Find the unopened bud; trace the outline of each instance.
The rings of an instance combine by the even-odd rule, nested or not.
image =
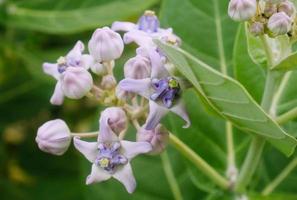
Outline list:
[[[238,21],[245,21],[250,19],[254,16],[255,16],[257,9],[257,1],[255,0],[232,0],[229,2],[228,13],[229,15],[233,20]]]
[[[265,5],[264,11],[264,15],[267,17],[269,17],[276,13],[277,11],[277,5],[273,3],[267,2]]]
[[[62,81],[61,84],[63,92],[67,97],[74,99],[79,99],[86,95],[86,93],[90,91],[93,85],[93,80],[91,75],[88,71],[83,68],[75,67],[69,67],[65,72],[62,77]]]
[[[296,11],[295,6],[292,2],[287,0],[288,1],[285,1],[279,4],[278,10],[279,12],[283,12],[287,14],[287,15],[291,17],[292,16],[294,15]]]
[[[92,64],[91,67],[91,71],[96,74],[100,76],[101,76],[107,73],[107,69],[106,68],[103,64],[99,62],[96,62]]]
[[[56,155],[61,155],[65,153],[69,147],[69,146],[71,142],[71,138],[70,131],[67,125],[63,120],[57,119],[56,120],[52,120],[47,122],[41,126],[38,130],[37,134],[36,139],[35,139],[38,145],[38,146],[42,151]]]
[[[106,120],[109,126],[112,130],[114,133],[118,134],[127,128],[127,118],[125,113],[121,108],[117,107],[110,107],[101,112],[100,121],[104,121]]]
[[[277,36],[278,35],[282,35],[287,33],[291,30],[292,24],[291,24],[292,22],[289,16],[284,13],[285,12],[278,12],[280,13],[275,13],[275,14],[271,16],[268,22],[268,28],[273,34],[273,35]]]
[[[151,69],[150,60],[145,57],[139,55],[135,57],[130,59],[125,63],[124,68],[124,74],[126,78],[138,79],[142,79],[150,77]]]
[[[250,33],[255,36],[259,36],[263,34],[264,34],[264,27],[263,23],[259,22],[255,22],[251,24],[249,28]]]
[[[159,124],[155,129],[151,130],[146,130],[145,128],[141,128],[137,133],[137,141],[142,142],[140,141],[145,141],[150,143],[152,146],[152,152],[151,150],[150,154],[159,154],[164,151],[168,143],[169,139],[169,132]]]
[[[107,89],[108,90],[114,88],[116,85],[116,81],[113,75],[107,75],[103,77],[101,82],[101,86],[103,89]]]
[[[124,47],[124,45],[122,39],[120,35],[109,28],[107,27],[103,27],[105,28],[98,29],[94,32],[88,44],[89,51],[92,56],[98,61],[111,61],[116,59],[120,57],[123,51]]]

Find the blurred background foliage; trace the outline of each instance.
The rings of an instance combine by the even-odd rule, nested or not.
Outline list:
[[[100,108],[96,103],[86,99],[75,101],[67,99],[63,106],[59,107],[50,105],[49,100],[54,88],[54,81],[42,72],[41,64],[45,61],[54,62],[60,55],[64,55],[79,39],[86,44],[95,28],[111,24],[114,20],[135,22],[145,9],[153,9],[158,13],[163,27],[172,27],[177,35],[183,39],[183,47],[218,70],[222,61],[227,63],[230,75],[238,79],[249,91],[256,100],[260,100],[263,89],[264,77],[262,68],[253,64],[245,51],[246,44],[244,35],[237,34],[238,24],[231,21],[227,15],[228,0],[121,0],[0,0],[0,196],[1,200],[11,199],[15,200],[80,199],[142,199],[173,199],[171,188],[164,171],[164,160],[157,156],[140,156],[132,162],[138,186],[134,195],[128,195],[122,185],[114,180],[91,186],[85,186],[84,181],[90,170],[90,163],[72,148],[64,155],[60,157],[51,156],[40,151],[35,142],[36,129],[47,120],[58,118],[65,119],[73,132],[97,130]],[[163,120],[166,126],[224,175],[226,168],[226,150],[224,128],[225,124],[223,120],[209,113],[205,109],[194,91],[189,90],[184,95],[192,121],[192,128],[185,130],[180,128],[183,122],[174,115],[170,115]],[[166,153],[177,180],[183,199],[233,199],[233,195],[219,190],[202,174],[173,149],[170,145]],[[292,158],[286,158],[267,144],[264,156],[251,186],[254,192],[249,193],[251,199],[276,199],[297,200],[297,171],[293,172],[277,189],[272,195],[265,197],[259,196],[259,191],[277,175]],[[296,105],[297,94],[295,85],[297,74],[291,77],[292,86],[287,91],[279,112],[284,112]],[[241,164],[250,138],[246,135],[235,129],[237,164]],[[117,61],[115,70],[119,81],[122,75],[122,67],[126,60],[134,55],[135,45],[128,45],[125,50],[125,55]],[[296,124],[293,122],[286,126],[289,132],[296,135]],[[129,136],[133,140],[135,130],[131,129]],[[237,37],[237,46],[233,47]],[[235,52],[241,52],[240,56]]]

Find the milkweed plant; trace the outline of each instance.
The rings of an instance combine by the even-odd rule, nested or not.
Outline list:
[[[237,199],[248,199],[249,184],[258,165],[265,144],[269,143],[281,152],[288,156],[293,154],[297,141],[294,137],[285,132],[281,125],[297,117],[297,110],[293,109],[279,116],[276,111],[278,103],[292,70],[296,69],[297,54],[292,51],[297,38],[296,9],[294,2],[287,0],[230,0],[228,10],[228,14],[231,19],[241,23],[246,33],[250,57],[266,71],[266,82],[261,104],[257,103],[240,83],[229,75],[226,67],[222,66],[220,71],[216,71],[207,64],[182,49],[182,38],[175,34],[173,28],[162,28],[155,11],[146,10],[136,23],[116,21],[110,26],[96,29],[86,45],[78,40],[71,50],[60,57],[53,63],[45,62],[42,67],[45,74],[53,77],[56,81],[50,101],[52,105],[62,105],[65,98],[78,99],[86,97],[94,100],[104,107],[98,118],[98,130],[86,133],[73,133],[62,119],[56,119],[46,122],[38,129],[36,141],[41,151],[56,155],[64,155],[72,142],[74,147],[89,163],[90,172],[85,181],[87,185],[102,182],[112,178],[122,183],[129,194],[136,190],[136,180],[133,174],[133,158],[144,155],[155,156],[163,152],[169,143],[173,146],[215,184],[223,190],[232,192]],[[175,135],[176,133],[168,131],[161,120],[170,112],[183,119],[183,134],[187,134],[187,128],[191,127],[191,119],[187,113],[187,109],[200,109],[186,106],[183,100],[183,93],[190,88],[195,90],[207,109],[223,118],[226,122],[227,159],[226,174],[221,174]],[[236,165],[232,131],[235,127],[253,136],[241,167]],[[123,67],[124,78],[118,81],[114,74],[115,62],[122,56],[125,45],[135,43],[137,47],[134,56],[128,59]],[[263,191],[264,195],[272,192],[297,164],[295,158]],[[132,126],[135,128],[136,141],[126,140],[127,129]]]

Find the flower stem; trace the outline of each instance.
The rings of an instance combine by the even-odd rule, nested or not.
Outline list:
[[[97,137],[99,133],[98,130],[97,132],[93,132],[83,133],[71,133],[71,136],[74,137],[86,138],[90,138]]]
[[[190,161],[207,176],[216,184],[222,188],[224,189],[228,189],[229,188],[229,184],[227,180],[221,175],[211,166],[202,158],[191,149],[178,138],[172,134],[170,134],[170,144],[184,156]]]
[[[294,108],[287,112],[283,114],[276,118],[276,120],[279,124],[283,124],[297,117],[297,107]]]
[[[297,166],[297,158],[294,158],[284,169],[270,184],[266,186],[262,193],[262,195],[268,195],[283,181]]]
[[[176,179],[172,168],[171,165],[169,157],[166,151],[162,153],[161,156],[162,161],[165,174],[169,184],[175,200],[183,200],[183,199],[178,183]]]

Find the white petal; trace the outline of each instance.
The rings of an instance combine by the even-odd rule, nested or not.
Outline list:
[[[135,79],[127,78],[120,81],[119,86],[122,90],[129,92],[137,93],[138,94],[148,99],[149,99],[153,91],[151,91],[152,89],[151,84],[151,80],[150,78],[142,79]]]
[[[84,44],[80,41],[77,41],[75,45],[69,52],[66,57],[68,58],[69,57],[73,58],[80,57],[82,52],[83,52],[84,48]]]
[[[45,73],[52,76],[56,79],[58,80],[58,79],[60,75],[60,73],[58,71],[58,67],[56,63],[52,64],[54,63],[43,63],[43,69],[44,73]]]
[[[168,71],[165,68],[160,55],[159,53],[152,49],[149,51],[149,55],[151,62],[152,68],[151,77],[154,78],[160,79],[166,77],[170,76],[169,75]]]
[[[86,182],[87,185],[95,183],[100,182],[107,180],[111,178],[111,175],[107,172],[102,169],[94,164],[92,166],[91,174],[87,177]]]
[[[85,55],[82,55],[81,60],[81,67],[85,68],[87,71],[94,63],[94,58],[91,56],[87,54],[83,54]]]
[[[134,177],[132,169],[130,164],[128,161],[128,163],[123,166],[124,167],[119,167],[117,171],[113,174],[113,177],[119,181],[124,185],[126,189],[129,193],[133,193],[136,187],[136,181]]]
[[[112,24],[111,28],[112,30],[117,31],[122,31],[127,32],[136,28],[136,25],[134,23],[128,22],[122,22],[116,21]]]
[[[55,87],[54,93],[53,94],[50,100],[51,104],[56,105],[62,105],[62,104],[64,100],[64,95],[62,90],[60,81],[58,81]]]
[[[74,143],[75,148],[81,153],[92,163],[94,162],[98,153],[98,143],[96,142],[87,142],[79,139],[79,137],[74,137],[73,141]]]
[[[123,140],[122,142],[121,140],[121,147],[122,147],[124,151],[123,154],[130,160],[136,156],[140,154],[142,154],[147,153],[152,150],[152,147],[150,143],[146,142],[132,142]]]
[[[138,45],[141,46],[147,47],[148,48],[155,47],[155,45],[151,37],[146,33],[142,31],[137,30],[133,30],[124,34],[123,41],[127,44],[134,42]]]
[[[178,115],[183,119],[184,119],[186,123],[183,127],[184,128],[188,128],[191,124],[189,117],[186,111],[185,105],[181,102],[179,102],[179,103],[170,109],[173,112]]]
[[[159,105],[153,101],[149,101],[149,114],[146,121],[145,125],[145,129],[147,130],[151,130],[155,128],[159,123],[162,117],[166,115],[169,111],[168,109],[164,107]]]
[[[98,139],[98,142],[112,142],[117,141],[119,140],[117,136],[112,130],[108,122],[109,121],[109,117],[106,115],[102,114],[100,118],[100,128],[99,132],[100,132]]]

